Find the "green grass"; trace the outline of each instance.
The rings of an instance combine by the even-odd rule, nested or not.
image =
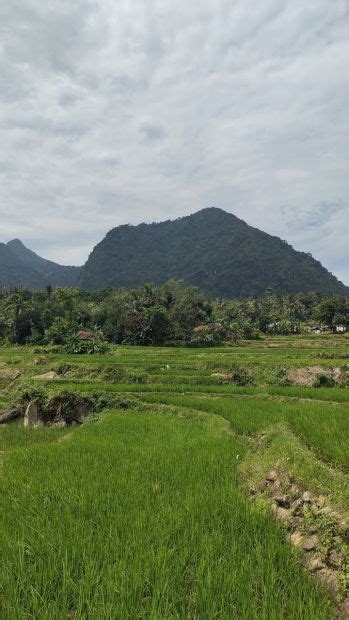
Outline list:
[[[244,398],[214,397],[177,396],[152,394],[142,396],[145,401],[176,405],[213,413],[223,417],[229,421],[235,432],[243,434],[253,435],[279,422],[287,422],[294,433],[300,436],[306,444],[326,460],[348,471],[349,463],[349,409],[326,403],[283,402],[269,399],[248,397]]]
[[[34,444],[45,444],[55,442],[68,433],[68,428],[38,428],[34,430],[27,428],[25,428],[17,423],[3,426],[0,432],[0,451],[7,451],[14,448],[26,448]]]
[[[307,445],[312,447],[317,451],[318,455],[333,463],[336,466],[341,467],[349,473],[349,408],[343,408],[336,406],[321,406],[311,403],[307,405],[299,405],[293,408],[287,407],[287,420],[293,432],[304,440]]]
[[[0,427],[0,546],[1,568],[0,618],[27,620],[107,618],[192,618],[293,619],[333,618],[336,612],[329,594],[304,572],[296,554],[285,541],[285,535],[262,503],[252,504],[245,491],[263,479],[267,470],[278,463],[292,474],[301,487],[326,496],[334,508],[344,512],[348,504],[348,483],[349,389],[343,386],[321,389],[282,385],[283,370],[311,365],[346,367],[349,359],[349,340],[340,336],[312,337],[277,337],[235,346],[208,349],[115,347],[105,356],[84,356],[45,352],[28,347],[0,347],[0,409],[6,409],[19,402],[23,391],[38,387],[51,394],[66,390],[105,397],[121,409],[102,414],[98,422],[70,429],[25,429],[17,423]],[[253,386],[241,386],[223,377],[211,376],[216,372],[228,373],[238,367],[252,373]],[[63,366],[72,366],[55,381],[33,380],[35,376]],[[15,381],[8,380],[8,370],[22,373]]]
[[[70,439],[58,444],[37,445],[21,451],[14,450],[5,460],[1,491],[4,507],[2,522],[3,595],[0,601],[3,618],[61,619],[66,617],[85,618],[266,618],[331,618],[331,608],[325,594],[302,570],[290,548],[284,544],[280,529],[268,516],[251,505],[237,486],[237,464],[246,450],[244,442],[222,431],[221,425],[208,425],[201,419],[146,413],[125,414],[110,412],[101,423],[88,425],[74,432]]]
[[[247,489],[258,486],[265,478],[265,473],[277,463],[280,468],[289,472],[303,489],[310,489],[317,495],[325,494],[328,498],[330,503],[343,511],[347,511],[349,503],[349,484],[348,476],[328,466],[303,444],[301,439],[291,431],[288,425],[281,423],[271,427],[248,454],[241,464],[240,473]]]
[[[304,399],[311,399],[325,401],[349,403],[349,389],[336,387],[330,388],[317,388],[294,386],[289,387],[273,386],[268,386],[268,392],[272,395],[277,395],[293,397]]]

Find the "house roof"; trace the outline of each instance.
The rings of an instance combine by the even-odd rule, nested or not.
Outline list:
[[[92,338],[93,337],[93,333],[90,331],[84,331],[82,330],[78,332],[77,333],[76,335],[79,340],[88,340]]]
[[[207,329],[208,325],[206,324],[202,324],[200,325],[199,325],[195,327],[194,326],[193,332],[196,333],[203,331],[206,329]]]

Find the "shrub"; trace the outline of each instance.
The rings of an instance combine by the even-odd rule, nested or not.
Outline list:
[[[69,337],[65,348],[66,352],[70,354],[104,354],[111,348],[108,342],[104,340],[100,334],[96,333],[93,337],[87,340],[83,340],[79,339],[76,335]]]
[[[328,387],[333,387],[335,386],[335,382],[333,378],[329,375],[324,373],[323,374],[319,374],[316,378],[313,385],[317,388],[325,387],[330,388]]]
[[[238,385],[243,386],[248,386],[253,385],[254,381],[252,375],[250,371],[242,367],[237,366],[233,366],[232,371],[232,378],[234,382]]]

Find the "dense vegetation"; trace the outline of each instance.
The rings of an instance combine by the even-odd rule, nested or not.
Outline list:
[[[233,215],[216,208],[210,208],[177,220],[136,226],[120,226],[110,231],[104,239],[95,247],[81,272],[79,284],[82,288],[90,290],[108,286],[131,289],[140,286],[146,281],[160,286],[170,278],[180,278],[188,285],[198,286],[200,290],[212,296],[233,297],[245,297],[251,295],[262,295],[269,287],[284,293],[307,291],[344,294],[347,288],[308,254],[296,251],[284,241],[252,227]]]
[[[80,268],[71,266],[62,266],[52,261],[44,259],[24,246],[20,240],[14,239],[6,244],[0,243],[0,287],[8,289],[14,286],[18,286],[27,287],[32,290],[43,288],[47,285],[56,286],[75,286],[80,272]]]
[[[109,289],[96,292],[87,292],[80,289],[59,288],[53,291],[50,287],[34,292],[20,289],[0,295],[0,340],[20,344],[68,344],[72,353],[89,349],[103,351],[103,342],[143,345],[179,344],[183,343],[200,346],[258,338],[263,334],[289,334],[306,332],[311,326],[324,325],[333,330],[339,325],[349,328],[349,298],[312,293],[306,294],[282,295],[270,290],[261,298],[252,297],[244,300],[212,300],[193,287],[186,287],[179,281],[171,280],[161,287],[145,285],[134,291],[116,291]],[[84,344],[75,337],[79,330],[89,330],[94,334]]]
[[[60,395],[104,401],[107,412],[95,414],[83,426],[28,429],[16,424],[0,425],[0,532],[0,616],[7,619],[32,618],[43,620],[102,618],[223,618],[297,620],[334,619],[345,594],[345,545],[337,528],[347,506],[349,391],[343,387],[316,389],[284,385],[284,370],[317,364],[325,370],[335,365],[348,370],[349,353],[347,336],[329,334],[317,336],[272,336],[260,341],[243,342],[240,346],[204,349],[112,346],[102,355],[70,355],[62,347],[4,346],[0,348],[0,410],[7,409],[24,398],[58,399]],[[261,487],[267,471],[276,467],[289,472],[300,489],[322,498],[325,508],[315,514],[307,508],[304,517],[294,517],[303,540],[316,531],[318,558],[340,557],[338,567],[329,571],[336,580],[336,589],[331,591],[301,566],[315,554],[288,545],[289,524],[281,525],[269,509],[268,494],[250,495]],[[56,371],[54,380],[45,378],[46,371]]]
[[[94,249],[83,267],[62,266],[41,257],[27,248],[18,238],[0,246],[0,286],[7,290],[16,285],[34,290],[49,286],[78,286],[85,290],[95,290],[107,287],[133,289],[147,282],[160,286],[172,278],[181,279],[186,285],[197,286],[199,290],[213,297],[241,298],[253,295],[263,295],[268,288],[284,293],[308,292],[312,291],[335,294],[346,294],[349,290],[309,254],[296,251],[284,241],[252,227],[233,215],[216,208],[208,208],[190,216],[171,221],[135,226],[124,225],[110,231]]]

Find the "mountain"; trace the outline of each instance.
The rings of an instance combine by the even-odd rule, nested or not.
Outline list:
[[[52,261],[44,259],[29,249],[18,239],[14,239],[6,244],[0,243],[0,286],[4,287],[20,286],[32,289],[37,289],[45,287],[49,284],[53,286],[75,286],[79,277],[80,267],[62,266]]]
[[[23,263],[18,259],[13,254],[6,244],[0,242],[0,286],[2,287],[21,286],[29,288],[39,288],[44,285],[40,274],[31,269],[25,269]]]
[[[89,290],[109,286],[128,289],[150,282],[158,285],[173,277],[181,279],[187,284],[195,285],[209,295],[220,297],[242,297],[262,294],[268,287],[284,293],[313,291],[328,293],[347,294],[349,290],[309,254],[296,251],[284,241],[250,226],[232,214],[216,208],[207,208],[196,213],[176,220],[135,226],[125,225],[112,229],[93,250],[81,271],[78,283],[82,288]]]

